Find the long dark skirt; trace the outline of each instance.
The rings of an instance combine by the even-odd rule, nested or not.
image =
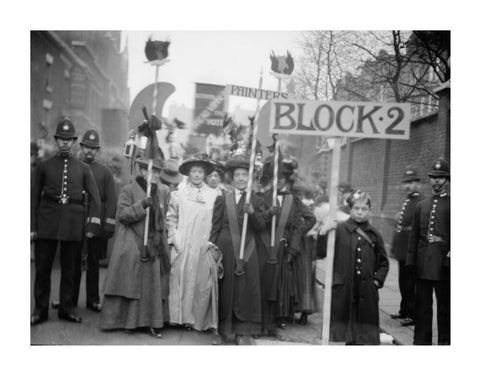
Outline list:
[[[316,249],[316,241],[311,237],[303,236],[301,241],[302,251],[300,255],[295,262],[295,266],[298,267],[298,272],[299,278],[297,278],[299,294],[299,303],[295,306],[296,312],[311,314],[318,311],[317,306],[317,302],[315,299],[315,264],[314,264]]]
[[[235,267],[235,258],[233,250],[233,245],[228,226],[224,226],[218,238],[218,246],[222,253],[222,263],[224,271],[223,277],[219,282],[219,332],[226,335],[234,334],[247,335],[258,334],[261,330],[261,305],[259,268],[256,247],[250,256],[245,262],[245,274],[241,276],[234,275]],[[247,232],[247,243],[252,234]]]
[[[300,277],[299,273],[300,269],[297,263],[298,258],[292,262],[288,263],[285,262],[287,252],[287,248],[281,244],[278,253],[279,267],[280,267],[278,280],[276,316],[283,319],[288,318],[293,318],[294,316],[295,310],[300,301],[300,292],[298,288],[298,281]]]
[[[140,299],[133,299],[112,295],[105,295],[102,308],[101,321],[100,325],[102,329],[119,329],[117,328],[131,329],[145,327],[161,328],[168,319],[168,295],[162,295],[162,289],[165,289],[165,278],[162,279],[160,272],[160,264],[157,258],[154,262],[150,262],[140,263],[141,270],[140,291]]]

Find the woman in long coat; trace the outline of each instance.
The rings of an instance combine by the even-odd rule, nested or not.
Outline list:
[[[172,193],[167,214],[168,237],[171,245],[171,262],[169,308],[171,324],[184,325],[188,328],[192,327],[198,330],[217,329],[216,310],[214,312],[216,295],[210,292],[215,292],[217,280],[215,268],[219,262],[217,254],[209,254],[208,239],[211,227],[214,202],[218,194],[216,190],[210,188],[204,181],[206,176],[213,171],[213,166],[206,156],[202,154],[191,156],[182,163],[179,172],[189,177],[187,185]]]
[[[351,208],[351,217],[344,222],[338,223],[335,236],[335,250],[333,271],[330,340],[349,344],[364,345],[379,345],[379,298],[378,289],[382,287],[388,272],[389,264],[383,240],[380,234],[367,220],[370,209],[370,197],[361,191],[356,191],[348,198],[347,202]],[[362,208],[363,212],[357,211]]]
[[[123,328],[127,330],[148,326],[150,335],[161,338],[160,329],[168,318],[168,275],[170,264],[166,233],[165,218],[165,213],[169,197],[169,188],[159,183],[159,175],[162,165],[160,161],[154,161],[153,165],[151,198],[146,197],[146,187],[147,164],[145,160],[140,159],[136,161],[140,168],[140,175],[131,183],[123,188],[119,195],[117,207],[117,231],[114,241],[113,250],[104,285],[104,291],[105,295],[101,318],[101,329],[114,329]],[[148,242],[146,248],[144,244],[144,233],[147,207],[150,207]]]

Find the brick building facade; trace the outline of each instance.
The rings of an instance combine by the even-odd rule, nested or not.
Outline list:
[[[99,131],[103,148],[109,150],[117,150],[122,147],[127,135],[127,113],[129,106],[129,90],[127,85],[128,71],[128,53],[127,48],[120,52],[121,31],[31,31],[31,140],[37,142],[44,151],[53,149],[53,137],[58,121],[66,115],[73,120],[77,133],[81,135],[85,130],[92,128]]]

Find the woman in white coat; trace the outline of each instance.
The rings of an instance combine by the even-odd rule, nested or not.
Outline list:
[[[169,297],[170,324],[182,325],[200,330],[213,329],[217,328],[216,307],[214,290],[217,282],[216,265],[220,264],[220,258],[209,253],[208,242],[211,225],[214,203],[218,193],[205,183],[205,177],[213,171],[214,167],[206,155],[201,154],[188,157],[179,167],[179,172],[189,177],[186,186],[172,193],[167,214],[168,241],[171,246],[171,269],[169,283],[170,290]],[[211,263],[212,267],[204,266]]]

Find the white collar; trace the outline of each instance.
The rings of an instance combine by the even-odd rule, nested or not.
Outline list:
[[[197,186],[193,184],[190,182],[189,181],[188,185],[190,188],[195,189],[202,189],[205,185],[202,181],[202,184],[198,186]]]

